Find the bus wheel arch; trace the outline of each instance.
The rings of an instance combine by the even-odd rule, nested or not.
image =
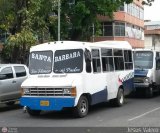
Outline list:
[[[111,104],[112,104],[117,107],[121,107],[124,103],[124,90],[123,86],[120,86],[117,93],[117,97],[116,98],[111,100]]]
[[[89,94],[82,94],[79,99],[77,105],[74,109],[73,112],[74,110],[74,116],[79,118],[83,118],[84,117],[88,114],[90,102],[91,102],[91,98]]]

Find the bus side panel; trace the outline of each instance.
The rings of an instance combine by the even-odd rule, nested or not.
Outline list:
[[[133,91],[134,87],[134,73],[132,72],[128,73],[122,80],[123,80],[124,94],[124,95],[128,95],[129,94]]]
[[[91,74],[86,74],[85,78],[83,80],[85,84],[84,89],[85,87],[84,92],[85,93],[87,93],[91,95],[91,103],[92,105],[95,104],[107,101],[108,97],[108,93],[106,83],[105,75],[101,73],[89,73]]]
[[[100,91],[93,94],[92,94],[91,98],[92,97],[91,105],[92,105],[103,102],[107,101],[108,91],[107,93],[107,88],[105,88],[105,89]]]

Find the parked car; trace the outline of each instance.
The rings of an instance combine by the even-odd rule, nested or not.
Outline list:
[[[0,64],[0,103],[6,103],[8,105],[12,105],[19,99],[21,95],[20,90],[22,82],[28,77],[28,69],[26,65],[18,64]]]

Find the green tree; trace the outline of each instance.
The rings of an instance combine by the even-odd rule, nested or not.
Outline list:
[[[25,59],[29,50],[31,45],[35,45],[36,43],[36,36],[37,34],[33,27],[36,21],[35,19],[39,17],[35,14],[39,14],[36,12],[39,12],[41,4],[41,0],[11,0],[9,4],[8,1],[3,0],[1,5],[0,6],[7,5],[5,4],[11,5],[6,8],[2,9],[1,13],[5,13],[7,14],[3,16],[10,16],[8,17],[2,17],[1,20],[3,22],[0,26],[0,29],[3,31],[9,32],[11,34],[10,35],[7,40],[6,45],[4,45],[4,50],[3,48],[2,56],[6,58],[8,61],[13,62],[18,62],[25,63],[26,60]],[[37,29],[40,30],[41,30],[42,27],[38,27],[37,25]],[[37,21],[39,22],[44,23],[43,21]]]
[[[102,1],[94,0],[75,0],[75,4],[74,2],[72,5],[68,3],[68,0],[62,0],[62,4],[61,2],[62,7],[62,9],[61,7],[62,12],[61,16],[63,21],[61,22],[62,27],[65,27],[66,32],[70,32],[70,34],[68,34],[68,38],[69,38],[72,40],[89,40],[91,36],[91,27],[93,23],[95,24],[95,28],[99,29],[99,23],[97,17],[97,15],[106,15],[111,17],[112,19],[113,14],[118,8],[121,5],[125,2],[128,3],[132,2],[132,0],[100,0]],[[62,36],[63,39],[63,34],[61,34]],[[63,23],[64,22],[66,23]],[[69,29],[71,30],[68,30]]]
[[[10,57],[10,62],[15,62],[26,63],[27,58],[29,51],[30,47],[36,43],[36,36],[35,38],[33,34],[30,30],[24,29],[19,33],[17,33],[14,35],[9,36],[8,40],[8,44],[6,46],[8,57]]]
[[[0,0],[0,32],[11,33],[7,40],[7,44],[4,47],[3,54],[9,55],[7,57],[9,61],[16,62],[20,62],[24,63],[25,61],[27,51],[29,51],[30,46],[34,45],[37,43],[41,43],[52,40],[57,40],[57,33],[58,17],[57,19],[58,14],[57,9],[58,0]],[[100,24],[97,18],[97,15],[108,15],[112,20],[113,12],[117,11],[118,7],[124,3],[130,3],[134,0],[99,0],[101,1],[95,0],[61,0],[61,40],[73,40],[86,41],[90,40],[92,34],[91,29],[93,23],[97,34],[100,33]],[[144,4],[148,2],[150,3],[153,0],[145,0]]]

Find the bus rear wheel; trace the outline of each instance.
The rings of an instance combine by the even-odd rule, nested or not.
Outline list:
[[[89,107],[88,100],[85,96],[81,96],[76,107],[74,109],[74,115],[79,118],[81,118],[85,117],[88,113]]]
[[[117,97],[115,99],[111,100],[111,103],[118,107],[122,106],[124,103],[124,92],[122,88],[119,88],[117,95]]]
[[[33,110],[28,107],[26,109],[29,115],[32,116],[39,116],[41,112],[40,110]]]

